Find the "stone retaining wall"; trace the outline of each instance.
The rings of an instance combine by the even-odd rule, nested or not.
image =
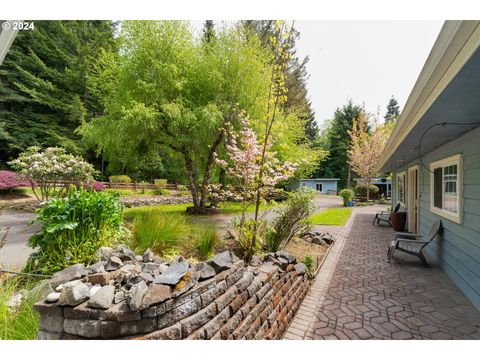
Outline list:
[[[240,260],[233,263],[229,269],[219,272],[212,278],[199,282],[192,288],[179,296],[140,310],[132,311],[125,301],[115,304],[106,310],[88,307],[88,303],[84,302],[74,307],[43,301],[34,305],[41,315],[38,339],[225,339],[280,339],[308,290],[309,282],[304,264],[289,264],[283,269],[271,262],[265,263],[258,267],[244,266],[244,262]]]

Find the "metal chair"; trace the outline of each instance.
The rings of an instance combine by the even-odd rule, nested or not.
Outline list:
[[[392,226],[391,221],[391,215],[392,213],[396,213],[399,211],[401,204],[399,201],[392,212],[388,211],[383,211],[375,215],[372,226],[376,225],[375,224],[376,221],[378,226],[380,222],[380,221],[388,223],[389,226]]]
[[[436,220],[433,225],[431,229],[427,236],[422,236],[422,235],[403,232],[397,232],[395,235],[395,239],[390,242],[389,248],[387,254],[388,258],[388,262],[390,262],[393,256],[395,251],[397,250],[419,257],[422,262],[426,265],[428,265],[427,261],[422,252],[423,248],[429,244],[440,232],[442,227],[441,220]]]

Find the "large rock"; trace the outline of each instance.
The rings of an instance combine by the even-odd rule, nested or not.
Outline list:
[[[112,257],[109,257],[107,262],[104,267],[106,271],[113,271],[118,269],[122,267],[123,266],[123,262],[119,257],[115,256],[110,256]]]
[[[291,255],[285,251],[277,251],[276,254],[277,257],[282,258],[287,260],[289,264],[293,264],[296,263],[296,258],[292,255]]]
[[[161,303],[171,298],[171,294],[172,292],[170,286],[166,285],[156,284],[151,283],[148,287],[148,289],[142,301],[140,309],[144,309],[148,308],[153,305]]]
[[[52,292],[47,295],[46,300],[48,302],[57,302],[59,300],[61,293],[57,292]]]
[[[238,258],[232,253],[228,251],[226,251],[219,254],[215,255],[212,259],[208,261],[208,264],[212,266],[215,270],[217,273],[226,270],[230,268],[234,262],[238,261]]]
[[[85,266],[82,264],[75,264],[59,272],[55,273],[52,277],[50,281],[52,287],[54,288],[61,284],[74,280],[79,279],[84,275]]]
[[[165,272],[164,272],[158,276],[154,279],[154,283],[159,284],[171,285],[175,285],[184,277],[187,272],[189,265],[187,261],[183,261],[170,266]]]
[[[206,263],[202,262],[202,263],[197,264],[195,268],[195,271],[199,272],[199,280],[201,281],[212,277],[216,275],[216,271],[213,267]]]
[[[302,263],[299,263],[294,266],[295,271],[300,274],[302,275],[308,272],[308,269],[306,265]]]
[[[140,283],[134,285],[130,290],[126,296],[127,303],[132,311],[136,311],[139,310],[141,304],[146,293],[148,289],[147,285],[146,285],[145,281],[141,281]]]
[[[115,287],[111,285],[107,285],[102,287],[97,291],[93,295],[88,302],[88,306],[93,308],[106,309],[112,306],[115,291]]]
[[[142,265],[142,270],[143,272],[147,272],[151,274],[152,274],[157,270],[159,269],[159,265],[153,262],[148,262],[143,264]]]
[[[90,291],[88,286],[79,280],[70,282],[63,287],[58,303],[61,305],[65,305],[74,306],[79,304],[87,300],[90,296]]]

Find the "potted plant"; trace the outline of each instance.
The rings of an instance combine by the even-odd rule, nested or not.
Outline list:
[[[355,194],[353,190],[349,189],[342,189],[339,193],[339,195],[343,198],[344,206],[352,206],[352,201],[351,201]]]

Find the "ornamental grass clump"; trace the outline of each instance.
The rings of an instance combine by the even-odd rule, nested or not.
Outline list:
[[[20,286],[18,280],[14,279],[7,279],[0,282],[0,340],[31,340],[36,339],[39,325],[39,313],[33,309],[33,304],[40,299],[32,292],[28,291],[33,285],[27,283]],[[20,300],[15,300],[16,296],[21,296]]]
[[[144,251],[149,248],[156,253],[162,256],[174,250],[189,234],[190,227],[186,220],[185,216],[181,214],[169,213],[160,213],[152,211],[147,211],[136,214],[133,225],[133,246],[140,252]]]
[[[96,251],[102,246],[110,246],[116,241],[121,241],[128,234],[123,226],[123,218],[122,207],[117,196],[102,192],[88,191],[81,188],[77,190],[72,186],[67,194],[66,198],[56,198],[50,200],[37,210],[37,218],[34,220],[42,225],[41,232],[32,236],[28,242],[29,246],[37,250],[28,260],[25,271],[44,274],[50,274],[77,263],[82,263],[86,265],[94,260]]]
[[[201,259],[207,259],[213,255],[215,251],[216,246],[220,243],[220,237],[218,233],[217,229],[215,225],[210,224],[200,228],[195,232],[194,236],[196,240],[196,248],[198,252]]]
[[[272,229],[267,233],[265,245],[268,250],[274,252],[278,251],[280,248],[285,247],[292,238],[299,233],[307,231],[310,225],[308,219],[313,213],[315,206],[313,201],[314,191],[305,187],[292,193],[286,203],[277,210],[277,217],[274,219]]]

